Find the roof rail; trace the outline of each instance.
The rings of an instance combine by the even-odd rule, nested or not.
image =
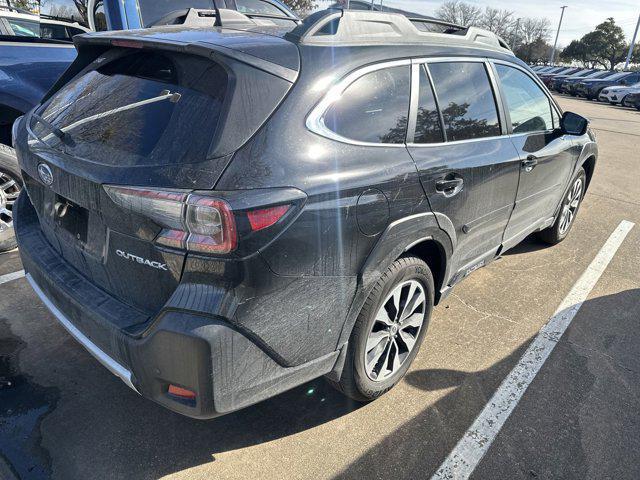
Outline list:
[[[410,18],[402,14],[385,12],[335,9],[329,9],[315,13],[308,17],[296,28],[286,35],[289,40],[305,45],[334,46],[437,43],[448,44],[456,43],[460,44],[479,43],[485,48],[490,48],[501,51],[511,51],[506,42],[492,32],[475,27],[465,27],[436,19],[422,18]],[[435,32],[418,28],[417,24],[429,24],[448,27],[445,31]]]

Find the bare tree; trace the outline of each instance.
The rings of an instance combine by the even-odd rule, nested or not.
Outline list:
[[[480,24],[482,17],[482,10],[474,5],[468,4],[460,0],[449,0],[442,4],[440,8],[436,11],[436,17],[451,23],[467,26],[476,26]]]
[[[284,3],[292,9],[297,14],[301,15],[305,15],[312,11],[316,6],[316,2],[313,0],[284,0]]]
[[[490,7],[486,7],[480,20],[479,26],[493,32],[506,39],[512,35],[516,22],[514,12],[507,10],[498,9]]]

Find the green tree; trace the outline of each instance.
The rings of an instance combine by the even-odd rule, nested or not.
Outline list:
[[[587,66],[594,66],[599,65],[609,70],[614,70],[617,65],[625,61],[629,46],[626,40],[622,28],[618,26],[613,18],[608,18],[607,20],[596,27],[594,31],[585,35],[579,40],[571,42],[571,44],[565,48],[562,54],[563,58],[568,61],[577,61]]]

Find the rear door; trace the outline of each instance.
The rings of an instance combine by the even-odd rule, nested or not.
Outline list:
[[[494,65],[496,77],[499,82],[511,140],[516,148],[521,161],[519,185],[515,207],[505,233],[504,245],[509,246],[517,243],[533,230],[552,219],[571,175],[576,158],[576,153],[570,136],[562,134],[559,129],[559,111],[544,89],[528,72],[514,65],[495,62]]]
[[[504,122],[499,111],[488,65],[483,59],[434,60],[414,66],[416,82],[419,86],[418,94],[414,100],[415,135],[408,148],[418,167],[424,189],[433,211],[437,213],[442,227],[453,225],[457,236],[452,271],[458,273],[457,278],[452,278],[452,283],[492,258],[498,250],[515,201],[519,171],[519,157],[510,139],[505,135]]]

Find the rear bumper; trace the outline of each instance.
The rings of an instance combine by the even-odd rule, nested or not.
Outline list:
[[[26,278],[40,299],[56,318],[65,329],[90,353],[105,367],[113,374],[120,378],[124,383],[137,393],[139,393],[133,382],[133,377],[131,372],[111,357],[101,349],[79,330],[75,326],[51,301],[35,281],[31,274],[27,273]]]
[[[139,315],[138,311],[114,298],[91,284],[58,255],[47,241],[40,227],[37,215],[24,191],[16,203],[16,219],[14,225],[27,278],[40,298],[66,330],[109,370],[137,393],[181,414],[200,419],[212,418],[251,405],[332,371],[336,365],[340,352],[336,351],[294,367],[283,367],[266,351],[223,318],[171,305],[165,307],[153,318],[148,320],[150,326],[141,334],[133,335],[117,327],[113,316]],[[180,399],[167,392],[170,384],[196,392],[195,400]]]

